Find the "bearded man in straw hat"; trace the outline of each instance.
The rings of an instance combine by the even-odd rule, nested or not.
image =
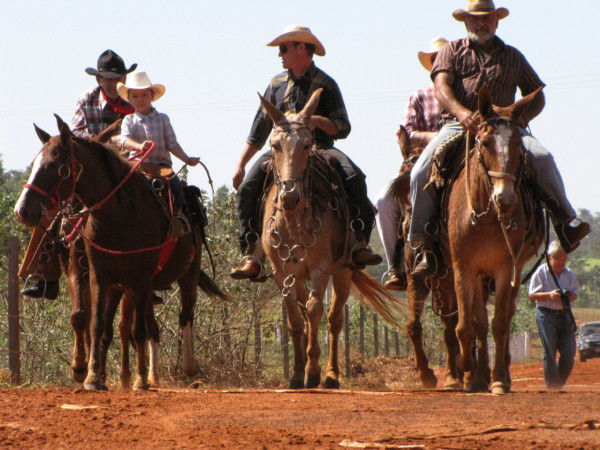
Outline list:
[[[319,88],[323,88],[319,104],[309,123],[316,148],[325,151],[339,161],[344,171],[344,188],[359,210],[359,216],[364,224],[364,232],[356,238],[366,244],[358,247],[351,256],[355,266],[375,265],[382,262],[382,258],[372,252],[367,245],[374,222],[374,209],[368,198],[364,174],[346,155],[333,147],[335,140],[347,138],[351,128],[344,102],[337,83],[331,77],[315,66],[313,56],[325,56],[325,48],[309,28],[301,26],[289,26],[280,35],[265,45],[279,48],[279,56],[286,71],[275,76],[271,81],[264,94],[264,98],[274,104],[282,112],[298,113],[303,109],[313,92]],[[233,186],[237,191],[238,213],[241,227],[240,244],[245,257],[243,266],[230,272],[233,279],[261,279],[265,276],[262,264],[264,257],[258,244],[260,229],[257,213],[257,205],[261,196],[266,174],[260,166],[272,157],[272,152],[268,151],[261,155],[245,177],[245,166],[266,142],[274,125],[262,105],[256,114],[252,127],[233,177]]]
[[[388,196],[391,181],[379,193],[376,200],[377,213],[377,228],[385,250],[390,278],[383,284],[386,289],[397,291],[404,291],[407,287],[407,280],[403,257],[404,237],[398,237],[398,224],[400,213],[395,204]],[[410,146],[425,147],[436,135],[439,130],[441,115],[441,107],[435,98],[433,84],[418,90],[412,94],[406,107],[403,120],[401,125],[409,132]],[[438,52],[448,41],[442,37],[432,39],[428,52],[418,51],[418,59],[423,67],[430,72]],[[397,177],[410,177],[410,169],[400,173]],[[399,137],[399,130],[396,135]]]
[[[489,86],[493,104],[503,107],[513,104],[517,87],[525,97],[544,84],[522,54],[516,49],[507,45],[495,34],[500,21],[510,14],[506,8],[496,8],[492,0],[468,0],[466,10],[459,9],[453,12],[453,17],[466,25],[467,37],[450,43],[441,49],[432,67],[431,76],[434,83],[436,99],[442,105],[444,124],[436,138],[431,141],[419,158],[411,174],[411,196],[413,208],[408,240],[416,244],[422,243],[425,256],[415,269],[415,273],[428,274],[439,272],[441,262],[434,244],[434,237],[425,233],[437,203],[435,190],[431,187],[424,190],[433,153],[440,142],[457,131],[466,130],[474,134],[478,131],[479,120],[476,116],[478,91],[485,83]],[[551,154],[526,129],[528,122],[540,113],[545,102],[541,95],[526,117],[521,116],[523,143],[532,166],[532,178],[536,183],[536,189],[551,214],[556,233],[565,251],[572,252],[590,231],[589,224],[582,222],[576,226],[569,225],[576,217],[576,213],[567,199],[562,179]]]
[[[83,93],[77,102],[76,108],[70,127],[75,135],[86,138],[92,138],[100,133],[113,123],[126,115],[134,113],[134,108],[128,103],[121,100],[116,89],[117,82],[125,82],[127,75],[136,69],[137,64],[132,64],[128,69],[122,58],[112,50],[108,49],[99,56],[96,69],[88,67],[85,72],[95,77],[98,85]],[[33,230],[30,242],[19,271],[19,276],[38,280],[30,286],[27,282],[21,293],[26,296],[33,298],[40,298],[55,299],[59,292],[59,280],[61,272],[55,245],[43,250],[45,233],[39,226]],[[118,138],[111,138],[114,144]]]

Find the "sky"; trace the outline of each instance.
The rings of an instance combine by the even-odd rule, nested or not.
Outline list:
[[[182,148],[191,156],[199,156],[209,169],[216,188],[225,185],[231,188],[231,180],[259,103],[257,92],[263,93],[271,78],[282,70],[277,49],[264,46],[290,24],[308,25],[328,51],[325,57],[315,57],[315,63],[337,81],[345,100],[352,127],[349,137],[335,144],[366,172],[369,195],[374,202],[378,192],[396,175],[402,159],[394,135],[411,92],[430,84],[428,74],[418,62],[417,52],[428,50],[430,40],[440,35],[451,41],[465,36],[464,24],[453,19],[453,10],[466,7],[466,0],[370,0],[310,0],[301,2],[224,0],[114,1],[28,0],[20,2],[0,0],[0,45],[3,62],[0,74],[0,156],[5,170],[25,170],[41,147],[32,123],[52,134],[58,133],[53,113],[70,122],[78,96],[95,85],[95,78],[85,73],[85,67],[96,67],[98,57],[106,48],[116,51],[128,66],[138,62],[138,71],[145,71],[153,82],[166,86],[166,93],[154,106],[169,116]],[[597,0],[580,0],[574,8],[569,2],[526,0],[496,0],[496,7],[506,7],[511,14],[499,23],[498,36],[522,52],[545,83],[546,108],[531,124],[533,134],[553,155],[563,177],[569,199],[575,208],[600,212],[600,153],[595,133],[598,128],[598,106],[600,102],[600,59],[592,56],[597,51],[600,4]],[[201,166],[190,168],[188,181],[210,192],[207,178]],[[184,164],[174,158],[175,170]]]

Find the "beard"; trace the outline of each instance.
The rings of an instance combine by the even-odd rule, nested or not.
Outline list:
[[[489,29],[485,28],[480,28],[473,31],[468,31],[468,37],[473,41],[482,46],[489,44],[491,42],[495,35],[494,33],[489,31]]]

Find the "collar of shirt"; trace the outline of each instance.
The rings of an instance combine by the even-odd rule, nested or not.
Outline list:
[[[314,61],[311,64],[303,74],[298,78],[295,77],[293,73],[289,68],[288,71],[288,77],[293,81],[298,81],[303,79],[307,79],[309,80],[313,78],[313,75],[316,69],[316,67]]]
[[[147,117],[149,117],[156,113],[158,111],[153,107],[152,107],[150,112],[146,115],[143,114],[138,111],[135,111],[134,115],[140,120],[142,120]]]

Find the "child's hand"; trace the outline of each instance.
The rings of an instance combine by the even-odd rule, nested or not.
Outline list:
[[[191,166],[195,166],[200,162],[200,158],[198,157],[189,157],[187,161],[187,165]]]
[[[153,145],[153,141],[144,141],[141,146],[141,151],[148,151],[151,147]]]

